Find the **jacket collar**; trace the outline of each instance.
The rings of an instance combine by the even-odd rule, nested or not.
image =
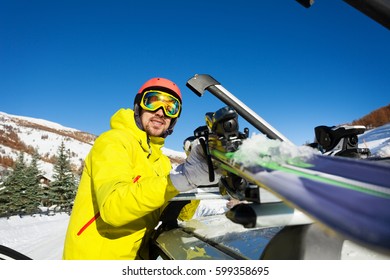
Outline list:
[[[165,143],[165,139],[161,137],[148,136],[145,131],[139,129],[135,121],[134,114],[134,110],[121,108],[112,116],[110,121],[110,125],[112,129],[120,129],[128,131],[134,136],[139,143],[143,150],[149,154],[149,158],[151,156],[158,158],[162,153],[161,149]]]

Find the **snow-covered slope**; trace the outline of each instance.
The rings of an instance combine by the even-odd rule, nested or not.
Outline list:
[[[82,132],[72,128],[65,127],[59,124],[44,120],[27,117],[11,115],[6,113],[0,112],[0,156],[3,158],[10,158],[16,160],[20,152],[24,152],[25,160],[29,162],[33,153],[38,153],[42,160],[38,160],[38,166],[43,175],[50,179],[52,177],[54,158],[58,154],[58,149],[63,141],[65,147],[69,152],[71,164],[76,171],[80,167],[83,160],[89,151],[96,136],[88,133]]]
[[[380,127],[367,131],[363,134],[359,136],[359,147],[366,147],[370,149],[372,156],[381,157],[381,158],[386,157],[390,157],[390,122]]]

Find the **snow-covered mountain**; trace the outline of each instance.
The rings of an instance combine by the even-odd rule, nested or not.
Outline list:
[[[80,131],[76,129],[63,126],[60,124],[46,120],[22,116],[18,116],[0,112],[0,168],[7,168],[12,167],[12,163],[16,160],[20,152],[24,152],[26,161],[29,162],[33,153],[37,152],[42,159],[37,163],[43,176],[51,180],[53,169],[54,157],[57,155],[58,149],[62,142],[64,143],[66,150],[69,150],[70,160],[74,171],[80,171],[82,163],[92,146],[97,136],[89,133]],[[163,152],[169,156],[173,164],[177,164],[183,161],[185,153],[164,148]]]
[[[54,158],[57,155],[58,149],[62,142],[64,143],[66,150],[69,150],[70,160],[73,168],[76,172],[82,165],[83,160],[92,146],[96,136],[70,128],[45,120],[7,114],[0,111],[0,154],[1,160],[0,164],[5,168],[12,167],[12,162],[16,160],[19,154],[23,152],[28,163],[31,159],[33,154],[38,153],[42,159],[38,161],[38,166],[43,175],[50,179],[52,177]]]

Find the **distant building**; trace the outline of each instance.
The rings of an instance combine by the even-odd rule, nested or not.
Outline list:
[[[49,186],[51,181],[51,180],[46,177],[43,175],[38,175],[38,177],[39,183],[44,185]]]

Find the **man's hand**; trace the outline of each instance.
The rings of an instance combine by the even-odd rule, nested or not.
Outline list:
[[[198,139],[197,139],[192,142],[190,152],[185,162],[186,163],[181,164],[171,171],[170,176],[171,181],[175,188],[181,192],[189,191],[196,188],[200,186],[214,185],[219,181],[220,175],[214,171],[214,176],[215,180],[212,182],[209,181],[209,172],[206,155],[204,154],[203,149]]]

